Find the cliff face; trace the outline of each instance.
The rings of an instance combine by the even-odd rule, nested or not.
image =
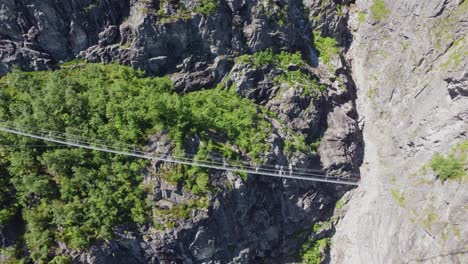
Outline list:
[[[342,174],[357,173],[362,160],[362,136],[357,124],[358,117],[355,106],[355,87],[346,61],[340,52],[338,45],[345,49],[351,43],[346,25],[348,9],[327,1],[138,1],[42,1],[38,2],[1,0],[0,5],[0,76],[8,73],[15,65],[29,71],[79,67],[79,63],[69,66],[60,63],[76,59],[88,62],[119,63],[143,70],[150,75],[169,75],[177,92],[183,94],[202,89],[227,89],[255,102],[258,110],[270,113],[265,119],[271,124],[273,130],[266,134],[270,151],[262,154],[265,164],[286,167],[290,164],[305,168],[327,169]],[[223,262],[283,262],[297,260],[302,243],[332,235],[334,227],[329,223],[313,229],[314,223],[330,219],[336,202],[349,188],[338,185],[316,184],[308,182],[277,179],[250,175],[246,180],[236,174],[212,171],[208,182],[216,189],[203,200],[179,184],[170,184],[164,180],[166,172],[174,169],[171,165],[157,164],[150,165],[145,172],[145,182],[153,209],[152,220],[157,226],[149,224],[136,228],[116,227],[113,241],[99,241],[87,250],[75,251],[59,240],[52,254],[72,256],[73,262],[98,263]],[[164,133],[152,136],[147,151],[172,153],[173,147]],[[337,40],[330,45],[326,60],[318,58],[313,42],[313,29],[317,38],[331,37]],[[19,232],[11,232],[11,226],[6,225],[1,228],[2,247],[7,247],[16,244]],[[200,137],[194,136],[183,143],[187,153],[195,154],[202,144]],[[181,208],[185,209],[183,217],[173,215]],[[243,154],[244,159],[256,158]],[[216,141],[221,135],[212,135]]]
[[[179,184],[171,184],[164,180],[165,174],[173,166],[156,163],[148,166],[144,173],[155,226],[148,224],[133,228],[122,226],[116,227],[114,239],[96,243],[87,250],[77,251],[58,240],[53,253],[71,256],[74,263],[182,263],[221,262],[245,263],[298,261],[298,253],[305,241],[308,249],[315,247],[313,241],[332,236],[331,251],[326,244],[319,252],[323,261],[335,263],[362,263],[415,262],[466,263],[467,226],[466,219],[466,181],[441,181],[428,166],[435,152],[448,153],[459,143],[467,139],[468,124],[467,94],[467,1],[434,0],[429,3],[413,1],[329,1],[325,0],[261,1],[246,0],[192,1],[105,0],[97,1],[30,1],[0,0],[0,76],[7,74],[15,66],[31,71],[79,67],[60,64],[75,59],[87,62],[119,63],[143,70],[150,75],[169,75],[178,93],[184,94],[203,89],[226,89],[251,100],[272,115],[264,117],[273,128],[267,136],[271,150],[263,154],[266,164],[331,170],[340,173],[362,173],[361,185],[353,191],[341,186],[249,176],[246,180],[236,174],[212,171],[208,182],[218,190],[201,199]],[[13,246],[25,230],[20,218],[0,227],[0,246]],[[262,62],[252,53],[268,57],[281,51],[299,52],[305,64],[277,61]],[[171,153],[173,146],[164,133],[151,136],[148,151]],[[200,147],[201,137],[194,136],[184,143],[185,151],[193,155]],[[318,47],[325,36],[337,41],[322,50]],[[177,208],[185,208],[187,215],[181,217],[173,216]],[[345,199],[334,205],[346,191]]]
[[[467,263],[466,249],[468,225],[466,219],[468,198],[466,180],[457,181],[437,179],[435,173],[426,166],[437,152],[447,154],[461,142],[466,142],[468,127],[467,89],[468,85],[467,34],[468,3],[464,1],[385,1],[386,15],[379,19],[373,17],[373,1],[359,1],[349,21],[354,30],[354,40],[348,56],[352,61],[353,75],[357,88],[358,111],[362,119],[365,148],[365,160],[361,168],[362,182],[358,189],[353,191],[344,217],[338,225],[332,244],[332,263]]]

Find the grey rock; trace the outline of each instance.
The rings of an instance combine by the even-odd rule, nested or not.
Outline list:
[[[348,16],[349,14],[347,3],[349,1],[336,1],[314,0],[305,0],[303,5],[309,9],[309,17],[312,29],[317,31],[325,36],[333,37],[341,46],[347,47],[351,44],[352,38],[347,27]],[[336,10],[341,9],[341,16]]]
[[[56,62],[78,58],[83,58],[92,62],[108,62],[115,61],[141,69],[153,74],[162,74],[175,71],[174,67],[185,59],[196,54],[212,58],[248,51],[259,51],[269,47],[293,49],[298,48],[308,52],[307,43],[310,37],[307,31],[307,21],[299,3],[291,3],[288,9],[294,19],[289,20],[295,26],[277,28],[276,23],[269,18],[258,7],[260,3],[256,1],[231,1],[227,3],[222,2],[214,14],[207,17],[196,15],[186,20],[181,19],[160,23],[156,14],[155,5],[141,1],[120,1],[114,0],[95,3],[89,0],[78,3],[71,1],[65,1],[59,5],[51,0],[26,5],[15,5],[11,0],[2,5],[1,16],[0,39],[7,39],[15,42],[18,46],[31,45],[30,48],[47,55],[51,60],[48,64],[39,67],[52,68]],[[26,61],[7,61],[2,59],[3,76],[15,64],[29,70],[33,70]],[[168,68],[163,70],[147,60],[166,55]],[[169,13],[173,12],[173,3],[166,3]],[[191,6],[193,1],[185,1],[186,6]],[[240,9],[249,11],[238,15]],[[115,46],[119,41],[120,45]]]
[[[167,56],[159,56],[155,57],[148,59],[149,69],[153,72],[164,72],[167,62]]]
[[[468,50],[465,41],[468,29],[463,21],[467,21],[466,2],[437,0],[424,3],[417,1],[384,1],[389,13],[383,20],[373,20],[370,8],[374,1],[358,1],[356,8],[361,13],[367,14],[365,22],[359,23],[357,12],[350,15],[350,27],[354,29],[354,40],[347,57],[352,59],[353,78],[357,88],[357,107],[362,123],[365,146],[364,161],[361,167],[361,182],[359,187],[351,193],[346,213],[338,224],[332,241],[331,258],[332,263],[466,263],[468,259],[466,252],[468,226],[466,221],[460,221],[460,215],[468,215],[466,206],[468,199],[466,181],[441,181],[430,168],[424,169],[436,152],[447,154],[457,143],[468,140],[468,103],[466,95],[466,71],[468,64],[466,56],[457,61],[449,59]],[[456,40],[462,41],[458,47]]]
[[[234,13],[238,11],[246,5],[245,0],[227,0],[226,2],[229,6],[232,12]]]
[[[357,121],[348,115],[350,110],[352,111],[353,107],[348,103],[339,107],[335,107],[328,115],[327,121],[328,123],[327,129],[321,141],[319,149],[322,164],[325,169],[338,170],[341,172],[353,170],[358,167],[362,161],[359,159],[352,159],[358,157],[362,157],[362,149],[360,137],[361,137],[360,130],[358,126]]]
[[[448,90],[450,97],[454,100],[458,99],[462,97],[467,97],[468,95],[468,72],[467,72],[462,79],[456,80],[449,78],[444,80],[448,83]]]
[[[316,28],[308,19],[309,15],[300,1],[275,1],[273,10],[265,10],[264,2],[247,0],[220,1],[215,13],[209,16],[193,14],[191,18],[162,20],[157,13],[159,2],[143,1],[58,1],[46,0],[28,5],[17,4],[6,0],[0,12],[0,45],[0,75],[7,74],[15,64],[27,70],[51,69],[57,67],[57,62],[80,58],[90,62],[117,62],[144,70],[151,75],[169,74],[174,83],[176,92],[185,93],[211,88],[220,83],[227,89],[235,85],[235,92],[240,96],[253,100],[275,114],[277,119],[266,116],[273,128],[267,139],[273,148],[264,154],[265,166],[287,167],[289,163],[300,167],[349,171],[357,172],[360,161],[359,150],[360,135],[354,101],[354,87],[347,62],[340,56],[334,58],[332,70],[327,66],[307,67],[306,72],[328,87],[330,92],[315,96],[305,95],[301,86],[274,83],[275,78],[283,72],[273,67],[256,68],[252,65],[236,63],[233,57],[270,48],[274,50],[301,51],[305,58],[315,58],[311,44],[311,29]],[[316,221],[324,221],[331,216],[335,203],[348,189],[339,186],[250,175],[245,181],[236,173],[213,171],[210,176],[210,183],[220,190],[209,195],[209,208],[191,209],[189,218],[173,220],[174,228],[159,229],[151,225],[136,227],[119,226],[115,228],[115,238],[109,241],[98,241],[89,249],[77,252],[67,248],[62,242],[57,245],[57,254],[68,254],[78,263],[257,263],[261,261],[271,263],[297,262],[297,254],[301,245],[312,233],[311,228]],[[163,180],[164,169],[171,169],[173,165],[154,162],[144,170],[144,183],[154,191],[147,197],[154,202],[153,209],[167,209],[199,198],[179,186],[174,186]],[[307,144],[325,135],[320,151],[300,151],[290,154],[285,152],[285,141],[290,140],[288,131],[303,135]],[[321,31],[334,36],[346,31],[345,17],[339,18],[334,15],[335,3],[325,7],[330,15],[321,25]],[[170,156],[174,147],[163,130],[149,138],[147,152]],[[186,153],[193,154],[199,148],[200,138],[194,136],[183,143]],[[178,2],[167,1],[162,8],[169,14],[175,15]],[[277,22],[279,8],[288,5],[284,26]],[[339,85],[334,72],[341,72],[343,83]],[[333,227],[320,232],[320,236],[331,235]],[[164,224],[164,217],[155,215],[153,221]],[[297,70],[299,65],[288,65],[289,70]],[[183,1],[189,8],[195,1]],[[343,129],[340,122],[347,123]],[[339,149],[332,152],[329,147]]]
[[[114,25],[108,27],[103,31],[98,34],[99,40],[99,45],[103,46],[113,44],[117,40],[119,32],[117,27]]]

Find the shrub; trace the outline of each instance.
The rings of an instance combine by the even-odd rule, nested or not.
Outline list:
[[[335,206],[335,210],[339,210],[343,208],[347,201],[347,197],[343,196],[344,197],[340,198],[340,201],[339,199]]]
[[[464,166],[464,162],[458,159],[451,154],[446,157],[440,154],[436,154],[430,162],[430,166],[438,176],[442,180],[444,181],[448,179],[457,179],[462,177],[465,175]]]
[[[299,66],[304,66],[306,63],[302,60],[302,56],[300,52],[290,53],[285,51],[281,51],[278,53],[274,53],[271,48],[267,48],[267,49],[263,51],[257,52],[252,55],[245,54],[241,56],[237,57],[236,61],[243,63],[248,63],[252,64],[257,67],[271,66],[279,68],[284,69],[291,64]]]
[[[432,159],[429,164],[432,169],[442,181],[449,180],[455,180],[460,179],[466,176],[465,166],[467,161],[468,145],[468,141],[464,141],[453,148],[449,154],[445,156],[438,153],[434,155]]]
[[[330,37],[322,37],[319,32],[315,31],[313,33],[314,41],[314,45],[319,54],[319,56],[323,61],[326,64],[330,64],[331,58],[339,53],[340,50],[336,41],[336,40]]]
[[[343,12],[342,7],[340,4],[337,4],[335,7],[336,13],[337,11],[338,16],[343,16]]]
[[[197,4],[194,10],[197,14],[198,13],[202,14],[206,16],[210,15],[216,11],[218,3],[217,4],[217,0],[203,0],[198,4]]]
[[[62,255],[58,255],[60,256],[56,256],[48,263],[51,264],[71,264],[72,262],[72,258],[70,256]]]
[[[178,204],[169,209],[161,209],[154,212],[165,219],[166,224],[174,223],[179,220],[185,220],[189,218],[191,214],[191,212],[195,210],[206,209],[208,208],[208,203],[206,198],[201,198],[197,200],[191,200],[185,203]]]
[[[330,238],[325,238],[311,242],[309,241],[305,243],[302,247],[300,251],[301,258],[303,263],[310,264],[318,264],[322,263],[325,257],[325,251],[329,249],[330,243]]]

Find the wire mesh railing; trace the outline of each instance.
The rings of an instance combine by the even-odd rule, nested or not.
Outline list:
[[[88,149],[152,160],[157,160],[165,162],[195,166],[228,171],[277,177],[322,182],[352,185],[358,185],[359,179],[356,174],[348,173],[340,175],[342,176],[332,175],[326,171],[314,169],[298,168],[292,166],[270,165],[266,164],[260,165],[254,165],[246,162],[236,161],[229,161],[225,159],[217,158],[201,158],[194,155],[185,154],[176,156],[165,153],[152,152],[146,151],[143,147],[134,145],[118,143],[110,143],[102,140],[89,138],[77,135],[44,129],[31,126],[15,124],[15,123],[0,120],[0,131],[60,144]]]

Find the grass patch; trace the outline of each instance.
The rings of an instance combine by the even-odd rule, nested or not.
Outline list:
[[[264,115],[269,118],[274,119],[280,122],[282,131],[287,135],[284,142],[284,146],[283,151],[288,156],[292,156],[296,151],[303,152],[315,152],[317,151],[321,141],[321,138],[314,139],[316,140],[308,144],[304,135],[300,134],[299,135],[284,125],[276,114],[270,111],[265,107],[262,106],[261,109]]]
[[[2,256],[0,259],[2,260],[1,264],[23,264],[27,263],[26,259],[25,258],[25,252],[23,252],[22,244],[23,244],[24,240],[20,237],[18,241],[13,245],[8,247],[0,247],[0,256]]]
[[[270,0],[268,0],[264,2],[260,1],[257,6],[259,12],[263,13],[270,21],[275,23],[279,26],[281,27],[287,24],[288,20],[288,11],[289,7],[288,4],[284,5],[279,2],[275,2]]]
[[[278,53],[274,53],[271,48],[266,49],[266,50],[252,54],[252,55],[247,54],[240,56],[236,58],[236,62],[244,63],[248,63],[252,64],[258,68],[263,67],[270,66],[274,66],[281,69],[285,69],[289,65],[295,65],[299,67],[306,65],[306,64],[302,59],[301,52],[290,53],[285,51],[281,51]]]
[[[184,20],[188,20],[192,17],[191,12],[191,10],[187,9],[184,3],[180,2],[176,5],[172,4],[169,0],[163,0],[159,2],[159,8],[157,12],[157,14],[159,17],[159,21],[162,23],[166,23],[175,21],[180,19]],[[167,6],[172,6],[173,10],[175,10],[175,12],[171,14],[167,14],[165,10],[166,5]]]
[[[373,99],[376,91],[375,88],[369,88],[366,93],[366,95],[369,99]]]
[[[213,14],[216,10],[218,6],[218,1],[216,0],[202,0],[202,1],[198,3],[194,9],[194,12],[207,16]]]
[[[344,206],[347,200],[346,197],[343,197],[336,203],[335,207],[335,211],[338,210],[342,209]]]
[[[441,68],[445,70],[449,68],[453,69],[457,69],[460,64],[462,61],[462,59],[468,56],[468,50],[466,47],[466,37],[462,37],[454,42],[452,46],[451,46],[449,50],[451,53],[447,61],[442,64],[441,63]]]
[[[157,14],[159,18],[159,22],[163,23],[167,23],[179,20],[187,20],[192,18],[192,13],[197,13],[206,16],[212,15],[217,9],[219,4],[218,0],[202,0],[197,2],[193,8],[187,8],[183,2],[178,2],[176,4],[168,0],[162,0],[159,4],[159,8]],[[173,13],[169,14],[165,11],[167,6],[170,6],[170,10],[175,10]]]
[[[339,53],[340,49],[335,39],[330,37],[322,37],[320,33],[321,32],[315,31],[313,33],[314,42],[314,46],[317,51],[318,51],[319,55],[319,57],[323,60],[324,64],[331,66],[330,64],[332,57],[333,57]]]
[[[444,155],[437,153],[435,154],[429,164],[430,168],[434,171],[439,179],[443,181],[448,180],[459,180],[467,176],[465,169],[466,164],[467,160],[468,146],[468,141],[464,141],[453,148],[449,154],[444,156]]]
[[[366,18],[366,14],[362,12],[358,11],[358,27],[359,27],[365,22]]]
[[[309,97],[316,98],[321,94],[326,91],[326,86],[318,83],[317,79],[312,79],[309,74],[305,73],[300,70],[296,70],[294,71],[287,71],[281,74],[280,76],[276,77],[274,81],[278,84],[287,83],[291,87],[295,86],[301,89],[302,91],[301,95],[305,97]]]
[[[326,87],[318,82],[318,80],[312,78],[305,68],[307,64],[302,58],[301,53],[297,52],[293,53],[282,51],[278,53],[274,53],[271,49],[267,49],[264,51],[258,52],[251,55],[243,55],[236,58],[236,62],[249,64],[253,65],[257,68],[270,67],[274,67],[281,70],[282,72],[279,76],[275,77],[274,82],[278,84],[286,83],[291,87],[296,87],[302,90],[302,96],[317,97],[326,90]],[[290,71],[289,66],[294,66],[299,69],[291,70]]]
[[[51,264],[71,264],[72,262],[72,258],[71,256],[63,255],[58,255],[60,256],[56,256],[48,263]]]
[[[319,240],[313,241],[308,241],[302,245],[300,252],[302,263],[309,264],[318,264],[322,263],[325,258],[325,252],[329,249],[331,242],[330,238],[324,238]]]
[[[335,11],[337,12],[338,16],[343,16],[343,12],[342,7],[343,9],[342,5],[338,4],[335,6]]]
[[[201,199],[188,201],[187,203],[182,204],[178,204],[174,206],[170,209],[155,210],[155,214],[163,218],[166,225],[168,228],[174,228],[176,221],[181,220],[185,220],[189,219],[191,214],[194,210],[207,209],[209,205],[207,198],[203,197]],[[170,223],[174,223],[174,226],[167,226],[167,225],[173,225]]]
[[[432,226],[440,219],[440,216],[435,212],[435,208],[431,205],[430,207],[424,210],[424,214],[425,214],[423,219],[422,222],[423,225],[426,229],[431,230]]]
[[[391,188],[393,189],[390,189],[392,195],[395,200],[396,200],[400,207],[404,208],[406,207],[405,202],[404,192],[400,192],[395,189]]]
[[[317,152],[318,147],[320,143],[321,139],[319,138],[315,141],[309,144],[306,143],[305,136],[303,135],[296,135],[289,131],[288,136],[289,135],[287,139],[285,140],[284,151],[286,154],[291,155],[295,152],[301,152],[305,153],[309,152]]]
[[[431,32],[434,36],[434,46],[437,50],[442,51],[453,41],[460,21],[468,11],[468,2],[466,0],[462,3],[450,13],[448,17],[439,17],[431,28]]]
[[[375,0],[372,6],[371,7],[371,11],[373,19],[379,21],[387,17],[389,13],[389,11],[386,7],[384,0]]]
[[[313,229],[314,233],[316,233],[316,234],[324,230],[330,229],[332,227],[332,223],[335,219],[335,217],[333,215],[331,218],[326,221],[322,222],[318,222],[314,224]]]

